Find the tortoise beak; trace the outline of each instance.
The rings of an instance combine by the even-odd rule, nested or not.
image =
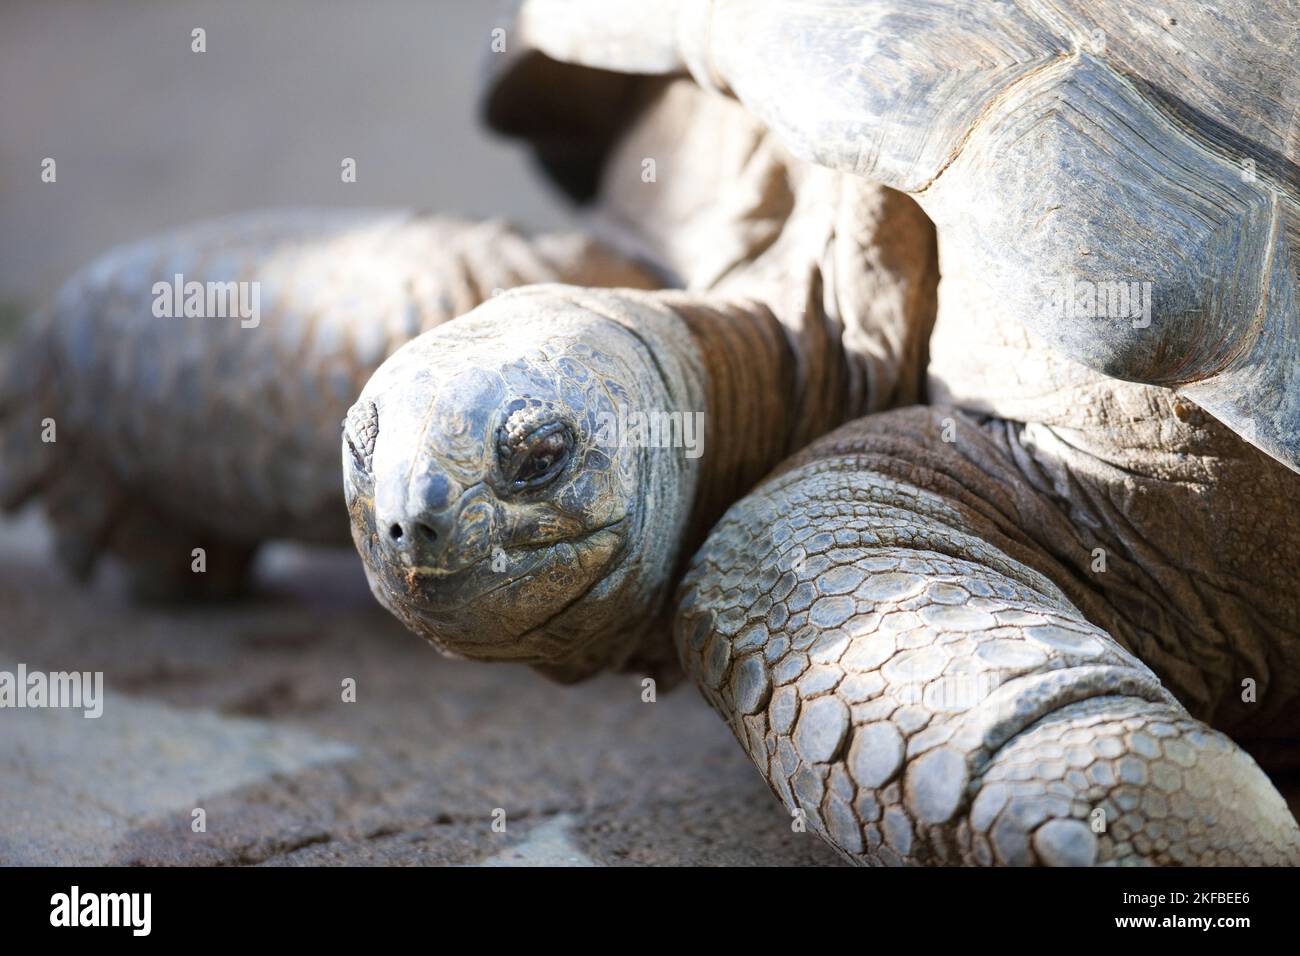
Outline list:
[[[491,493],[480,484],[464,491],[454,479],[439,471],[428,470],[411,479],[380,482],[375,495],[375,531],[386,558],[393,566],[435,574],[453,573],[481,560],[489,553],[494,510]]]

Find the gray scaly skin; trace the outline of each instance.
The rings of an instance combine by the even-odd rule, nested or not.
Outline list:
[[[809,447],[726,514],[695,558],[683,584],[675,632],[681,657],[784,803],[852,860],[872,863],[1055,864],[1293,864],[1300,860],[1300,834],[1284,802],[1258,766],[1229,739],[1192,717],[1143,661],[1096,623],[1114,621],[1130,633],[1138,622],[1115,607],[1121,602],[1088,578],[1089,550],[1068,548],[1062,507],[1022,472],[1026,456],[1070,476],[1085,500],[1105,500],[1119,489],[1021,443],[1008,423],[947,408],[901,410],[857,421]],[[1176,527],[1183,546],[1201,546],[1159,570],[1184,589],[1228,570],[1211,549],[1212,522],[1198,515]],[[1212,708],[1241,727],[1250,705],[1229,706],[1238,687],[1211,671],[1199,676],[1218,685]],[[1168,544],[1170,521],[1122,507],[1118,513],[1139,522],[1149,548]],[[1206,647],[1214,632],[1149,629],[1144,636]],[[1283,674],[1269,697],[1291,696],[1292,676]],[[1174,679],[1198,660],[1193,653],[1168,672]],[[1264,474],[1283,470],[1248,450]]]
[[[1231,740],[1193,719],[1148,667],[1096,623],[1106,619],[1170,644],[1179,631],[1141,626],[1085,570],[1090,550],[1073,552],[1075,568],[1064,564],[1059,529],[1070,526],[1051,495],[1043,495],[1020,469],[1025,452],[1007,423],[951,410],[907,410],[863,418],[798,457],[733,509],[711,535],[686,576],[675,629],[681,658],[790,808],[853,859],[887,862],[1295,863],[1300,834],[1276,790]],[[724,352],[706,352],[669,296],[551,288],[516,292],[482,307],[456,326],[420,337],[379,370],[352,416],[344,446],[354,533],[378,599],[446,653],[485,660],[527,661],[556,679],[573,680],[605,667],[654,667],[666,658],[661,635],[647,627],[665,601],[675,559],[688,549],[701,490],[736,468],[735,455],[757,452],[795,395],[776,393],[761,408],[712,401],[708,423],[716,436],[695,464],[675,450],[600,447],[582,425],[621,386],[629,402],[684,411],[709,392],[713,377],[744,368],[781,382],[781,351],[745,337],[763,322],[750,315]],[[1293,489],[1295,476],[1220,432],[1249,487]],[[1231,570],[1205,540],[1162,576],[1193,586]],[[535,435],[571,428],[571,445],[539,441],[539,464],[525,472],[541,482],[516,493],[511,484],[517,462],[531,460]],[[1168,541],[1163,518],[1141,527],[1151,548]],[[1234,686],[1207,669],[1222,713]],[[1214,533],[1195,516],[1176,527],[1179,535]],[[1044,457],[1086,488],[1087,473]],[[1286,676],[1269,693],[1267,712],[1289,688]],[[1232,481],[1212,486],[1214,495],[1241,495]],[[1092,491],[1099,499],[1115,492],[1101,482]]]
[[[931,395],[950,404],[871,415],[807,449],[731,509],[695,556],[681,587],[673,628],[678,655],[786,805],[851,860],[878,863],[1070,864],[1118,863],[1300,863],[1300,832],[1277,791],[1247,753],[1203,721],[1211,719],[1275,758],[1295,731],[1298,525],[1287,508],[1300,480],[1167,388],[1117,381],[1063,355],[979,297],[959,263],[932,338]],[[646,667],[667,657],[654,626],[683,559],[726,494],[739,494],[773,448],[833,427],[836,408],[853,408],[851,376],[831,382],[796,369],[837,367],[768,292],[767,273],[759,261],[702,290],[699,298],[541,289],[499,299],[457,324],[475,333],[453,357],[448,329],[414,341],[378,371],[357,410],[369,445],[344,447],[355,538],[378,599],[443,651],[473,658],[528,661],[557,679],[577,679],[602,667]],[[697,463],[663,449],[596,448],[589,426],[611,388],[647,408],[682,411],[706,394],[710,440]],[[1248,676],[1267,688],[1259,706],[1240,701],[1240,681]],[[818,279],[848,274],[825,254],[813,259]],[[852,365],[858,324],[847,323],[838,344]],[[771,386],[737,393],[739,369]],[[605,378],[595,390],[572,387],[598,369]],[[514,344],[509,328],[533,329],[527,342]],[[789,350],[771,345],[775,317]],[[507,560],[497,572],[488,559],[498,548]],[[857,252],[868,260],[881,235]],[[1099,547],[1110,567],[1093,570]],[[842,301],[836,283],[822,301]]]
[[[1065,515],[1022,471],[1025,452],[1008,423],[946,408],[872,415],[813,446],[731,510],[709,537],[684,581],[675,630],[681,658],[786,804],[851,859],[871,862],[1276,864],[1300,860],[1300,832],[1268,779],[1239,747],[1192,716],[1139,658],[1094,622],[1106,619],[1172,645],[1181,633],[1128,617],[1120,600],[1087,582],[1088,549],[1061,555]],[[377,598],[444,652],[477,659],[527,661],[558,680],[575,680],[604,667],[653,668],[668,656],[652,621],[694,532],[685,505],[759,446],[797,396],[776,392],[758,409],[716,400],[707,405],[714,442],[695,466],[673,449],[601,449],[581,426],[619,384],[640,407],[689,410],[714,379],[740,367],[779,383],[782,353],[738,333],[728,351],[710,352],[679,318],[680,300],[660,295],[545,288],[512,293],[400,350],[367,387],[344,445],[355,536]],[[1187,589],[1232,570],[1205,539],[1215,531],[1201,512],[1175,525],[1185,545],[1199,534],[1200,547],[1158,568],[1164,578]],[[1247,487],[1294,490],[1295,476],[1218,430]],[[536,487],[517,493],[509,486],[516,461],[530,461],[531,433],[571,427],[572,446],[543,446]],[[1140,526],[1150,548],[1169,544],[1167,514]],[[1045,455],[1041,463],[1088,487],[1088,473]],[[1235,687],[1207,669],[1220,713]],[[1265,709],[1276,712],[1289,685],[1283,674]],[[1215,497],[1243,494],[1231,480],[1210,486]],[[1172,678],[1198,664],[1194,655],[1167,672]],[[1091,492],[1103,500],[1117,490],[1100,481]],[[490,558],[499,547],[507,562],[495,571]],[[520,343],[514,324],[537,331]],[[940,437],[952,422],[956,441]]]

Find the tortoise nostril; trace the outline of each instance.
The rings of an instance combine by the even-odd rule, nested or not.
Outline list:
[[[407,520],[390,522],[387,526],[387,536],[390,544],[404,550],[412,548],[428,548],[433,546],[441,539],[442,535],[432,523]]]

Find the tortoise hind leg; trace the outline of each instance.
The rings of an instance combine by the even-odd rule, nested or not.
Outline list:
[[[60,439],[60,458],[40,483],[57,559],[77,580],[89,580],[103,558],[114,562],[124,571],[131,596],[141,600],[162,602],[240,597],[247,589],[249,573],[258,545],[252,541],[239,541],[198,528],[155,507],[117,481],[111,471],[69,439]]]
[[[786,806],[849,858],[868,863],[1053,864],[1111,863],[1274,864],[1300,862],[1300,830],[1266,775],[1235,743],[1191,717],[1147,667],[1083,614],[1040,569],[1061,570],[1020,528],[1034,518],[1031,501],[1008,479],[957,451],[980,443],[980,428],[953,412],[963,432],[954,445],[939,440],[940,413],[907,409],[861,419],[813,445],[729,511],[696,557],[682,587],[675,637],[684,662]]]
[[[145,508],[130,511],[123,522],[114,529],[111,544],[114,556],[126,571],[131,595],[138,600],[156,602],[225,600],[246,595],[249,589],[252,568],[260,543],[235,541],[177,523],[168,523]]]

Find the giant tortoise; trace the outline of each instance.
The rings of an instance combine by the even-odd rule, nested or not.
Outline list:
[[[504,41],[486,103],[489,122],[530,142],[547,174],[587,208],[581,233],[527,237],[507,227],[412,214],[272,213],[204,225],[115,252],[72,281],[18,355],[3,397],[3,503],[43,496],[65,560],[84,574],[102,553],[124,562],[143,591],[221,593],[237,587],[258,541],[282,537],[332,541],[344,534],[336,427],[341,418],[345,509],[375,597],[409,627],[449,655],[526,663],[562,682],[617,668],[669,681],[684,666],[791,813],[853,861],[873,863],[1300,863],[1300,829],[1260,766],[1295,766],[1300,732],[1300,325],[1296,289],[1300,225],[1299,18],[1292,2],[956,0],[526,0]],[[265,309],[256,322],[156,313],[156,282],[258,282]],[[39,442],[42,416],[58,422],[58,441]],[[191,574],[193,548],[205,548],[207,572]]]

